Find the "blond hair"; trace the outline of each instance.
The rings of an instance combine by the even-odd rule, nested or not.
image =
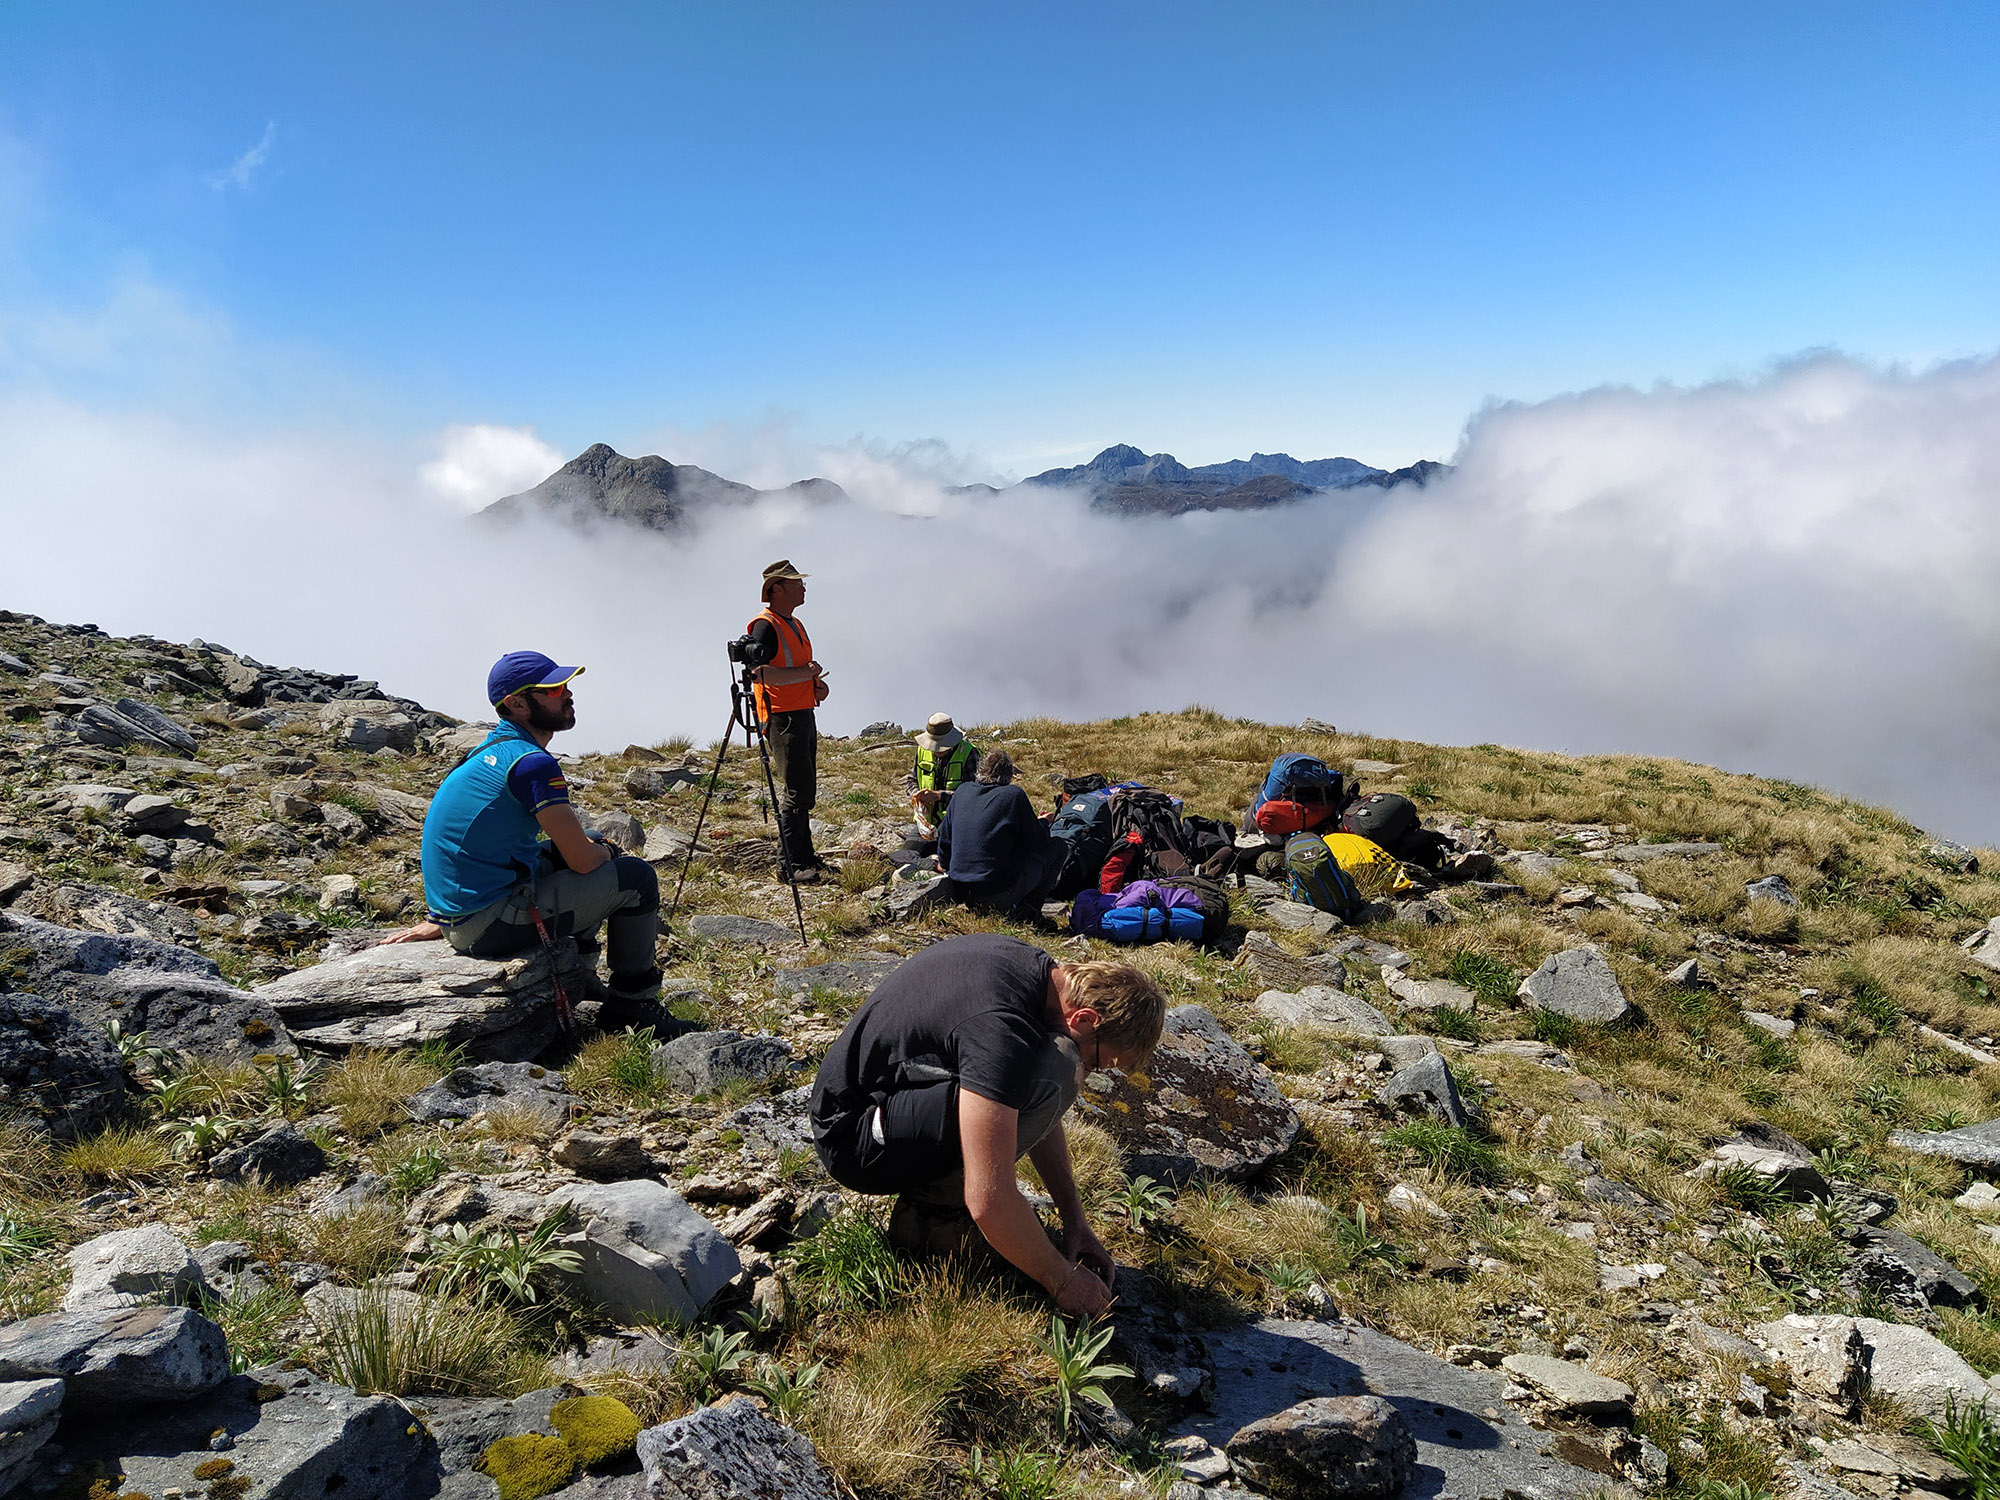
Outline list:
[[[1165,1000],[1151,978],[1131,965],[1106,961],[1090,961],[1065,966],[1069,980],[1068,1007],[1073,1010],[1088,1007],[1099,1015],[1097,1034],[1106,1045],[1143,1056],[1152,1053],[1163,1033]]]

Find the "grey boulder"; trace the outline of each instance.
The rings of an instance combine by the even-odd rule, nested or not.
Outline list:
[[[1330,955],[1297,956],[1288,951],[1266,932],[1252,931],[1245,935],[1236,961],[1255,982],[1268,989],[1296,992],[1310,986],[1325,986],[1335,990],[1344,990],[1348,982],[1346,965],[1337,957]]]
[[[797,934],[791,929],[772,922],[730,914],[699,914],[688,918],[687,928],[691,936],[701,940],[731,946],[773,947],[797,942]]]
[[[866,997],[904,961],[900,958],[884,955],[864,955],[856,959],[831,962],[816,966],[778,970],[773,977],[774,992],[783,995],[804,995],[816,990],[827,990],[850,996]]]
[[[105,1311],[60,1312],[0,1326],[0,1381],[59,1377],[67,1383],[67,1402],[73,1407],[117,1406],[129,1402],[181,1401],[208,1391],[228,1374],[228,1352],[222,1328],[190,1309],[157,1305]]]
[[[1476,1009],[1477,999],[1472,991],[1451,981],[1413,979],[1396,970],[1385,967],[1382,972],[1384,984],[1406,1010],[1432,1010],[1447,1006],[1468,1013]]]
[[[123,1105],[126,1089],[122,1058],[102,1031],[79,1023],[65,1007],[31,994],[0,993],[0,1112],[64,1141],[95,1132]]]
[[[582,1257],[581,1290],[623,1324],[665,1316],[691,1323],[712,1298],[742,1269],[736,1250],[716,1227],[675,1191],[652,1179],[615,1183],[566,1185],[550,1197],[550,1207],[566,1206],[576,1211],[584,1227],[559,1241]]]
[[[790,1064],[792,1053],[789,1044],[771,1035],[747,1035],[729,1030],[688,1033],[653,1049],[652,1060],[655,1075],[674,1086],[695,1094],[710,1093],[733,1081],[761,1082],[783,1072]]]
[[[578,1130],[564,1137],[555,1147],[553,1154],[555,1160],[580,1176],[598,1181],[624,1181],[652,1175],[656,1168],[637,1137]]]
[[[0,1495],[8,1494],[22,1477],[32,1460],[58,1427],[65,1383],[58,1379],[41,1379],[0,1383]]]
[[[1588,944],[1549,956],[1539,968],[1522,982],[1518,992],[1535,1008],[1585,1023],[1608,1024],[1624,1018],[1631,1008],[1613,971],[1596,945]]]
[[[1856,1252],[1852,1270],[1857,1279],[1897,1303],[1960,1308],[1984,1306],[1985,1296],[1979,1287],[1956,1266],[1904,1232],[1875,1225],[1858,1227],[1849,1238]]]
[[[1940,1423],[1946,1420],[1949,1410],[2000,1401],[1982,1376],[1951,1348],[1922,1328],[1870,1318],[1855,1318],[1854,1322],[1869,1351],[1869,1379],[1872,1390],[1892,1397],[1907,1410]]]
[[[289,1121],[279,1121],[251,1139],[219,1153],[209,1163],[210,1175],[218,1180],[239,1182],[255,1180],[268,1187],[288,1187],[304,1182],[326,1170],[328,1163],[324,1150]]]
[[[1852,1316],[1791,1314],[1777,1320],[1748,1327],[1744,1333],[1784,1361],[1797,1388],[1849,1411],[1856,1409],[1866,1389],[1870,1371],[1870,1349]]]
[[[1378,1395],[1316,1397],[1242,1427],[1225,1443],[1225,1451],[1236,1471],[1256,1489],[1283,1500],[1387,1500],[1400,1494],[1417,1460],[1417,1443],[1409,1425],[1390,1402]]]
[[[332,1500],[404,1500],[413,1494],[436,1494],[438,1444],[401,1401],[385,1395],[362,1395],[299,1372],[266,1367],[231,1376],[201,1399],[148,1412],[127,1412],[79,1433],[71,1422],[63,1432],[64,1458],[83,1468],[95,1463],[126,1476],[125,1491],[159,1495],[177,1487],[196,1494],[188,1479],[195,1464],[225,1459],[234,1465],[229,1476],[252,1480],[245,1500]],[[229,1441],[225,1452],[213,1452],[212,1435],[220,1431]]]
[[[1284,899],[1267,902],[1263,911],[1278,927],[1290,931],[1302,931],[1326,936],[1343,926],[1342,919],[1307,904]]]
[[[273,1007],[302,1045],[333,1053],[359,1048],[411,1048],[432,1041],[465,1048],[478,1060],[526,1061],[545,1049],[557,1032],[548,958],[539,946],[501,960],[461,956],[443,941],[375,945],[289,974],[252,992]],[[572,1003],[601,998],[602,987],[569,938],[554,943],[558,976]]]
[[[152,1224],[102,1234],[73,1248],[68,1256],[72,1282],[60,1305],[64,1312],[106,1311],[137,1306],[145,1302],[193,1303],[205,1289],[204,1273],[186,1245],[163,1226]]]
[[[1471,1125],[1472,1119],[1459,1094],[1442,1055],[1432,1051],[1397,1071],[1376,1095],[1377,1102],[1389,1110],[1421,1114],[1442,1123],[1464,1129]]]
[[[843,1491],[822,1466],[811,1441],[802,1434],[767,1417],[749,1400],[736,1399],[642,1431],[636,1445],[650,1495],[658,1500],[837,1500]]]
[[[1598,1374],[1565,1360],[1543,1355],[1513,1354],[1502,1359],[1502,1368],[1530,1387],[1558,1414],[1601,1423],[1623,1423],[1631,1418],[1634,1392],[1627,1384]]]
[[[1076,1109],[1111,1133],[1123,1152],[1128,1172],[1178,1184],[1203,1174],[1240,1181],[1256,1173],[1291,1147],[1301,1127],[1298,1115],[1269,1072],[1246,1053],[1204,1007],[1185,1005],[1168,1010],[1162,1040],[1143,1074],[1097,1073],[1079,1097]]]
[[[2000,971],[2000,917],[1996,917],[1963,941],[1961,945],[1973,961],[1992,970]]]
[[[1309,985],[1295,993],[1278,990],[1267,990],[1258,996],[1253,1007],[1258,1014],[1283,1026],[1322,1030],[1353,1036],[1382,1037],[1394,1034],[1397,1028],[1374,1007],[1337,989],[1321,985]]]
[[[1951,1130],[1928,1132],[1899,1129],[1891,1132],[1889,1139],[1892,1145],[1920,1154],[1940,1156],[1970,1166],[2000,1166],[2000,1118]]]
[[[563,1074],[531,1062],[491,1062],[454,1069],[439,1081],[412,1095],[406,1106],[413,1120],[422,1123],[469,1119],[479,1113],[499,1109],[532,1114],[555,1126],[565,1121],[580,1101],[565,1091]]]
[[[1746,895],[1751,900],[1769,900],[1786,907],[1797,907],[1799,903],[1797,897],[1786,878],[1781,874],[1773,874],[1746,884]]]

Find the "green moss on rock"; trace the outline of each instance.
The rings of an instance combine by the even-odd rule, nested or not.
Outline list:
[[[543,1434],[527,1434],[499,1439],[485,1450],[477,1466],[498,1485],[499,1500],[536,1500],[568,1484],[577,1467],[569,1446],[563,1439]]]
[[[550,1421],[567,1444],[580,1467],[592,1467],[632,1451],[642,1426],[635,1413],[622,1402],[606,1396],[588,1395],[558,1401],[550,1410]]]

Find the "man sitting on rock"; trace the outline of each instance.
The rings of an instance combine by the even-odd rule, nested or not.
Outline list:
[[[1145,1063],[1162,1035],[1165,1002],[1149,978],[1130,966],[1105,962],[1059,964],[1039,947],[999,934],[974,934],[928,947],[891,972],[850,1022],[824,1058],[812,1089],[811,1120],[818,1155],[836,1181],[858,1192],[899,1195],[890,1222],[890,1241],[906,1253],[944,1255],[983,1243],[1046,1288],[1063,1312],[1094,1317],[1109,1307],[1114,1270],[1110,1255],[1089,1224],[1077,1189],[1062,1122],[1088,1070],[1133,1069]],[[1016,1162],[1023,1154],[1033,1162],[1063,1221],[1063,1249],[1057,1250],[1016,1182]]]
[[[1051,847],[1047,825],[1036,814],[1026,792],[1012,784],[1016,768],[1006,750],[994,749],[979,763],[976,780],[961,786],[953,796],[939,835],[937,856],[957,898],[971,906],[1027,920],[1039,918],[1041,901],[1060,873],[1060,851]]]
[[[391,943],[444,938],[458,953],[495,959],[538,943],[537,915],[551,938],[575,937],[586,952],[595,952],[597,928],[605,925],[613,1000],[636,1002],[658,995],[661,975],[655,961],[659,895],[656,871],[640,857],[616,854],[586,833],[570,803],[563,770],[546,748],[553,734],[576,723],[571,682],[584,668],[560,666],[539,652],[512,652],[496,663],[489,674],[488,693],[501,723],[444,780],[431,802],[422,830],[422,870],[429,921],[395,935]]]

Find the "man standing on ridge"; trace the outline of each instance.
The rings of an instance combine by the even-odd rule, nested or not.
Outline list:
[[[786,559],[771,564],[763,572],[763,610],[745,627],[766,664],[752,670],[756,713],[774,763],[780,852],[780,875],[807,882],[816,881],[825,866],[813,849],[809,817],[816,801],[816,706],[829,695],[822,666],[813,658],[810,638],[793,613],[806,597],[805,577]]]
[[[555,733],[574,727],[577,718],[570,683],[584,668],[560,666],[545,654],[522,651],[503,656],[489,672],[488,694],[501,722],[445,779],[432,800],[423,824],[421,858],[428,921],[386,940],[405,942],[443,938],[459,953],[490,959],[530,948],[540,941],[537,916],[551,937],[575,937],[586,951],[594,951],[595,931],[604,924],[613,1001],[638,1002],[657,997],[662,976],[655,962],[659,898],[657,874],[641,857],[614,854],[585,832],[569,800],[565,775],[546,747]]]
[[[940,942],[905,961],[882,981],[827,1052],[813,1084],[809,1116],[818,1156],[836,1181],[860,1193],[898,1194],[888,1234],[896,1248],[917,1255],[946,1255],[985,1244],[1044,1287],[1063,1312],[1093,1318],[1111,1302],[1115,1267],[1082,1207],[1062,1121],[1089,1070],[1140,1068],[1163,1034],[1164,999],[1152,981],[1132,966],[1100,961],[1061,964],[1032,944],[998,934],[975,934]],[[1056,1248],[1016,1181],[1016,1162],[1024,1154],[1034,1163],[1063,1223],[1063,1247]]]

